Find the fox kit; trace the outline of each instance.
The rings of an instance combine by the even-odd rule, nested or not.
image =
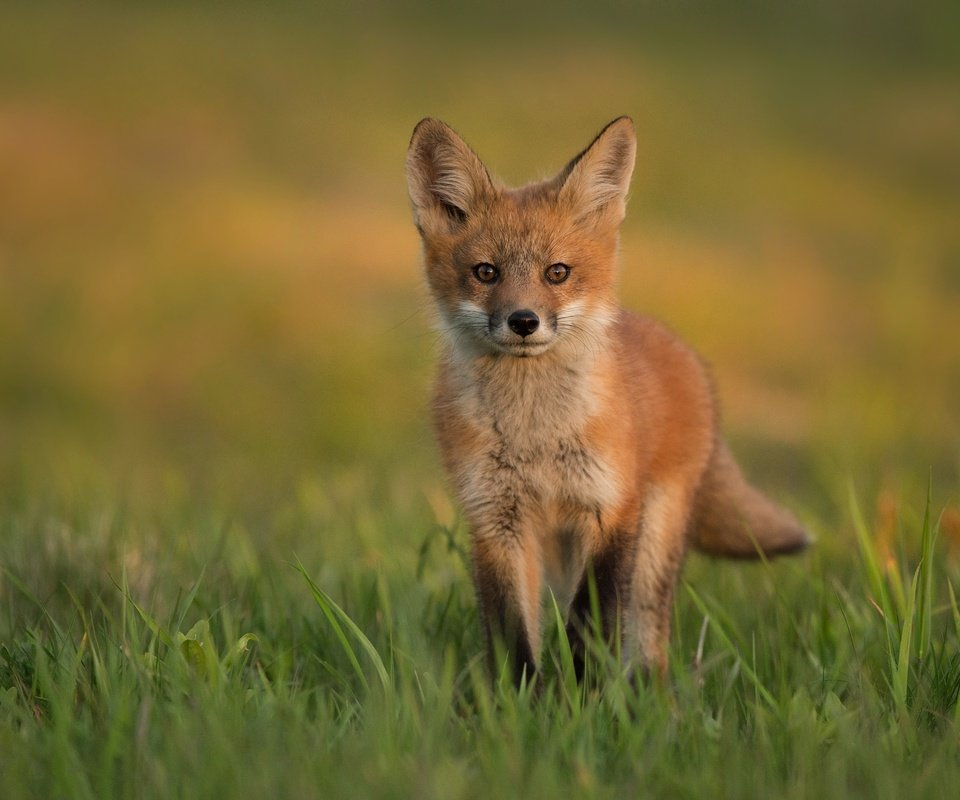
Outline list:
[[[800,551],[809,539],[797,520],[747,483],[718,431],[718,415],[710,379],[698,356],[662,324],[619,308],[615,293],[618,241],[636,150],[633,122],[624,116],[612,122],[554,178],[512,190],[493,179],[477,156],[450,127],[434,119],[421,120],[412,136],[406,166],[415,222],[421,236],[427,281],[439,313],[444,342],[433,402],[434,423],[445,467],[471,529],[474,582],[490,653],[505,647],[515,679],[535,674],[539,658],[542,586],[545,581],[567,612],[568,634],[582,674],[583,637],[596,603],[605,638],[621,637],[622,653],[645,674],[665,675],[673,592],[688,545],[710,554],[744,558]]]

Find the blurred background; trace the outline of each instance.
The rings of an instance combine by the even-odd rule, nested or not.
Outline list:
[[[838,522],[850,481],[866,493],[923,493],[930,473],[940,502],[957,501],[960,454],[960,6],[885,2],[742,3],[735,12],[700,3],[465,3],[453,10],[418,2],[185,2],[102,4],[6,3],[0,28],[0,491],[6,508],[40,507],[51,498],[105,496],[110,504],[205,504],[274,536],[287,508],[312,510],[314,527],[338,527],[337,497],[362,497],[394,515],[419,504],[441,519],[451,514],[425,414],[435,343],[402,169],[410,132],[421,116],[439,116],[461,132],[496,174],[512,185],[553,174],[611,118],[628,113],[636,121],[640,152],[622,244],[623,304],[667,320],[712,363],[731,441],[757,482],[792,500],[822,532]]]

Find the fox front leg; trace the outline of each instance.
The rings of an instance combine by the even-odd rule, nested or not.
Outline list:
[[[479,528],[473,532],[473,570],[478,602],[492,672],[495,677],[506,660],[517,687],[525,677],[529,682],[537,672],[540,637],[540,605],[541,571],[539,547],[534,536],[521,537],[502,530]]]
[[[686,531],[692,502],[693,490],[688,484],[677,481],[654,486],[648,491],[637,543],[637,552],[632,577],[630,609],[630,623],[625,639],[644,676],[665,680],[667,671],[671,615],[676,584],[686,551]]]
[[[616,652],[622,643],[625,622],[624,617],[629,605],[635,546],[634,537],[629,533],[619,533],[607,537],[603,545],[588,559],[568,611],[566,632],[574,659],[574,666],[578,682],[584,678],[586,657],[586,641],[592,628],[595,608],[599,615],[600,633],[608,646]]]

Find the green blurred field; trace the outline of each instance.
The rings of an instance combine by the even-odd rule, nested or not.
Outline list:
[[[856,554],[848,493],[853,486],[880,554],[908,584],[917,561],[927,480],[940,523],[936,612],[947,684],[958,656],[947,584],[956,585],[960,464],[960,57],[954,43],[960,19],[949,5],[816,4],[775,12],[763,5],[726,15],[713,6],[601,3],[589,14],[568,3],[517,10],[503,4],[432,13],[415,2],[354,4],[9,4],[0,32],[0,796],[167,796],[181,791],[302,796],[351,786],[343,774],[323,784],[322,771],[369,769],[362,784],[372,796],[476,796],[499,773],[504,789],[614,796],[640,784],[691,797],[708,785],[681,777],[691,763],[737,766],[730,791],[792,791],[799,797],[835,778],[857,795],[853,763],[867,786],[890,793],[916,779],[921,750],[895,744],[904,716],[885,706],[849,736],[841,758],[817,778],[807,774],[861,703],[884,705],[883,684],[864,690],[859,670],[871,662],[841,628],[871,636],[870,587]],[[641,150],[622,244],[624,304],[667,320],[713,364],[730,439],[756,481],[793,505],[819,538],[817,554],[764,573],[691,560],[690,580],[705,596],[731,598],[724,620],[750,643],[804,652],[802,630],[830,631],[818,683],[805,655],[768,667],[786,709],[766,733],[750,713],[752,689],[721,654],[705,705],[733,703],[739,726],[700,727],[648,699],[644,708],[678,737],[629,775],[603,769],[628,742],[601,725],[609,740],[545,738],[549,764],[580,765],[538,776],[495,747],[504,733],[467,690],[454,723],[437,710],[406,718],[433,690],[459,695],[478,646],[465,566],[439,539],[418,555],[438,523],[464,544],[433,451],[425,410],[435,339],[406,198],[402,159],[412,127],[426,114],[452,123],[507,182],[519,183],[555,172],[608,121],[626,112],[636,121]],[[191,718],[173,665],[161,680],[124,664],[135,635],[162,657],[164,645],[123,594],[165,625],[210,619],[220,643],[254,631],[260,647]],[[303,579],[290,564],[296,560],[402,664],[395,667],[403,713],[369,704]],[[751,782],[749,748],[778,753],[793,736],[785,720],[808,716],[833,734],[796,733],[804,755]],[[957,766],[955,724],[923,742],[939,759],[917,790],[934,797]],[[506,726],[530,747],[550,714],[506,701]],[[702,617],[688,596],[680,602],[677,657],[688,662]],[[210,736],[222,764],[209,774],[187,742]],[[857,747],[857,738],[896,756],[881,768]],[[318,754],[314,772],[284,760],[297,748]],[[83,678],[92,652],[110,653],[98,676]],[[957,694],[948,686],[937,714],[953,716]],[[181,604],[202,573],[192,606]],[[914,724],[931,709],[910,707]]]

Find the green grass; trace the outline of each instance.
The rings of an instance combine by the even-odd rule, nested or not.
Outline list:
[[[461,16],[420,3],[128,4],[78,7],[45,1],[11,4],[0,27],[0,798],[209,797],[953,797],[960,782],[960,346],[960,191],[960,80],[953,4],[863,9],[857,4],[750,5],[738,12],[669,4],[532,5],[521,13],[471,3]],[[634,688],[599,646],[585,684],[577,685],[555,609],[547,603],[543,681],[518,692],[485,673],[468,565],[468,537],[444,486],[425,414],[434,343],[403,180],[403,154],[414,123],[429,113],[452,123],[498,173],[514,184],[555,171],[610,118],[633,115],[641,144],[623,243],[623,303],[666,319],[712,363],[731,444],[751,478],[792,507],[818,538],[809,554],[768,564],[731,564],[690,556],[677,597],[667,688]]]
[[[547,634],[542,685],[517,692],[504,677],[492,682],[483,665],[461,531],[438,527],[425,503],[401,515],[362,520],[362,510],[378,502],[371,487],[359,487],[347,501],[356,518],[342,534],[367,540],[355,558],[330,560],[309,538],[331,533],[304,523],[298,536],[278,544],[197,510],[130,509],[118,517],[119,497],[104,508],[47,504],[41,515],[5,508],[4,533],[49,556],[57,535],[97,542],[43,597],[33,593],[47,567],[27,558],[3,574],[6,617],[0,653],[0,789],[4,797],[335,796],[621,796],[625,793],[758,796],[947,796],[960,768],[957,733],[960,720],[960,615],[933,513],[905,523],[894,545],[902,557],[881,564],[871,528],[863,523],[854,501],[843,515],[846,534],[801,558],[772,564],[729,565],[692,557],[677,606],[668,688],[634,687],[599,643],[585,683],[577,685],[557,626]],[[146,564],[138,549],[176,531],[194,539]],[[396,539],[404,543],[404,553],[373,556],[366,548]]]

